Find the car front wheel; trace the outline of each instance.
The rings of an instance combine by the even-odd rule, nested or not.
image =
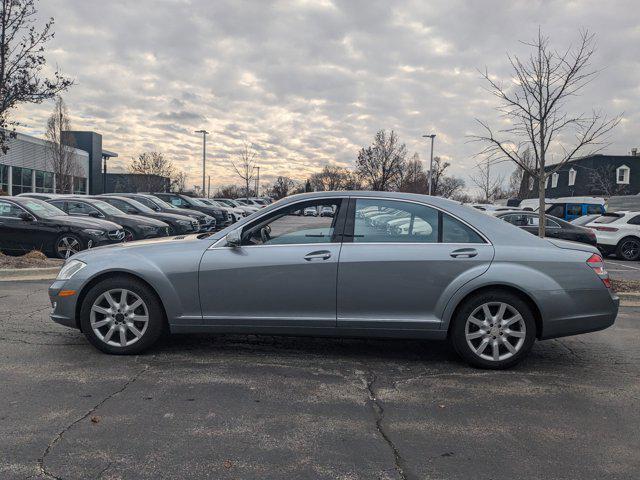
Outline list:
[[[162,334],[165,324],[164,314],[160,302],[155,294],[146,284],[132,278],[119,276],[103,280],[92,287],[83,300],[80,316],[82,331],[90,342],[101,351],[112,354],[138,354],[155,344]]]
[[[472,366],[489,369],[506,369],[521,361],[528,353],[533,345],[536,335],[535,319],[528,305],[516,295],[496,290],[481,293],[468,298],[457,311],[450,334],[450,339],[457,353]]]
[[[76,235],[68,233],[64,233],[56,240],[55,247],[55,253],[58,258],[66,259],[84,249],[83,243],[81,238]]]

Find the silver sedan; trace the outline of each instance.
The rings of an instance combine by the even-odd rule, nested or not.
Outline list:
[[[506,368],[520,361],[530,350],[534,341],[600,330],[613,325],[619,306],[599,252],[589,245],[540,238],[482,212],[445,199],[411,194],[372,192],[322,192],[292,196],[271,205],[216,234],[187,235],[101,247],[76,254],[66,262],[49,291],[54,308],[51,317],[60,324],[80,329],[91,343],[104,352],[115,354],[136,354],[152,346],[164,332],[200,332],[448,339],[460,356],[475,367]],[[332,209],[333,216],[299,215],[308,209]]]

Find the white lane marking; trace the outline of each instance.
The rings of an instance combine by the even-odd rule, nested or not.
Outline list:
[[[608,264],[614,265],[625,268],[633,270],[639,270],[640,272],[640,268],[638,267],[622,264],[609,261],[605,261],[605,263],[610,263]]]

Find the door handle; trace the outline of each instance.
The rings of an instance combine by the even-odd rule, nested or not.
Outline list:
[[[472,258],[478,255],[478,251],[476,249],[472,248],[462,248],[452,251],[450,254],[451,257],[456,258]]]
[[[311,261],[317,259],[326,260],[330,258],[331,256],[331,252],[324,250],[322,251],[317,251],[311,252],[304,256],[304,260]]]

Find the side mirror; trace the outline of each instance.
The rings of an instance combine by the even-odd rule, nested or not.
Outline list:
[[[95,218],[101,218],[104,216],[98,212],[93,211],[95,212],[89,212],[89,216]]]
[[[241,245],[241,231],[239,228],[228,233],[225,238],[227,245],[227,246],[234,247],[240,247]]]
[[[24,221],[30,222],[35,220],[35,218],[30,214],[26,212],[22,212],[21,214],[20,212],[19,218],[23,220]]]
[[[134,209],[128,209],[127,212],[128,214],[137,215],[138,213],[138,211]]]

